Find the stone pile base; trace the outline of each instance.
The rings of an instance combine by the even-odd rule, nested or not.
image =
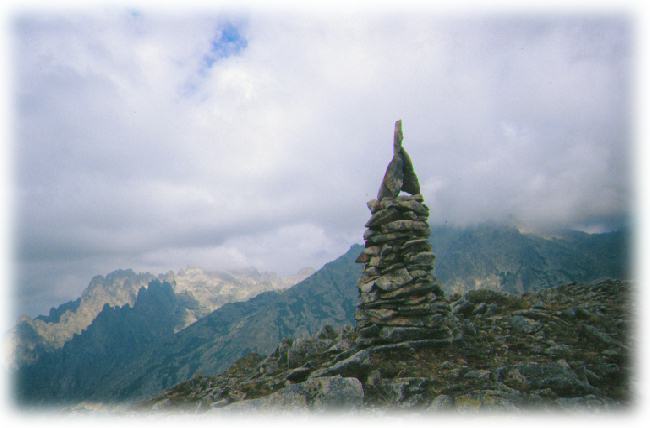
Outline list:
[[[432,272],[435,257],[427,239],[430,233],[428,222],[428,210],[420,194],[371,201],[367,204],[373,214],[366,224],[365,249],[356,261],[366,265],[358,285],[360,293],[356,316],[360,345],[372,345],[426,339],[448,340],[452,334],[446,323],[451,311],[447,303],[437,301],[443,294]]]

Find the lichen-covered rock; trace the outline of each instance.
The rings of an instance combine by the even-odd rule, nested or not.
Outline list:
[[[404,377],[393,379],[381,379],[375,387],[383,395],[387,405],[399,408],[416,408],[425,406],[429,402],[428,395],[428,391],[434,380],[424,377]]]
[[[529,319],[524,317],[520,315],[516,315],[511,318],[511,324],[513,330],[519,333],[531,334],[541,329],[542,327],[540,323],[534,320]]]
[[[229,411],[241,411],[287,409],[296,410],[301,408],[314,410],[327,409],[331,410],[359,408],[362,404],[364,395],[362,386],[357,378],[346,378],[339,376],[330,376],[328,377],[314,377],[303,382],[289,385],[265,397],[249,400],[238,401],[222,409]]]
[[[507,301],[492,292],[458,298],[477,308],[483,300],[490,300],[485,312],[472,310],[457,314],[458,320],[465,328],[465,335],[460,337],[454,325],[446,325],[444,315],[436,325],[445,325],[446,331],[439,339],[432,335],[436,330],[426,328],[418,331],[412,326],[370,324],[360,329],[345,328],[337,330],[326,327],[313,336],[285,340],[267,358],[253,354],[240,360],[225,373],[211,377],[198,377],[175,387],[146,405],[150,409],[203,412],[208,409],[325,408],[336,402],[329,399],[340,384],[353,391],[358,381],[363,389],[362,407],[416,408],[428,411],[520,411],[528,409],[585,410],[594,411],[612,409],[629,403],[629,346],[627,342],[629,298],[628,287],[619,281],[592,284],[573,284],[522,296],[509,296]],[[584,307],[587,301],[592,315],[600,312],[603,316],[565,318],[561,314],[569,307]],[[535,333],[513,328],[512,320],[516,317],[537,323]],[[612,340],[603,341],[574,333],[589,325]],[[447,302],[427,303],[433,313],[449,314],[452,310]],[[338,377],[345,380],[323,385],[314,380]],[[490,316],[487,308],[491,304],[498,304],[498,311]],[[544,308],[531,308],[536,301],[544,301]],[[302,365],[293,367],[299,358]],[[467,333],[469,324],[474,332]]]
[[[479,390],[457,396],[454,400],[455,409],[462,412],[484,410],[512,411],[518,409],[517,402],[519,398],[517,394],[513,394],[497,390]]]
[[[444,394],[440,394],[433,399],[427,409],[433,411],[447,411],[453,408],[454,404],[453,398],[448,395]]]

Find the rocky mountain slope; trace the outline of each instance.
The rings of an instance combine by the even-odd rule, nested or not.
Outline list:
[[[127,306],[113,312],[107,305],[102,312],[81,335],[76,336],[61,349],[47,354],[35,363],[21,367],[16,378],[21,403],[40,404],[70,403],[85,400],[113,402],[149,396],[185,380],[198,373],[217,373],[242,356],[252,351],[268,353],[285,337],[313,334],[325,324],[341,325],[353,322],[357,280],[360,268],[353,262],[361,248],[355,245],[350,251],[295,286],[285,291],[264,292],[245,302],[229,303],[175,334],[173,328],[184,315],[185,303],[180,294],[171,293],[170,300],[157,316],[171,318],[167,322],[154,325],[139,323],[141,310],[137,301],[132,309]],[[130,337],[121,333],[132,323],[136,323],[132,328],[146,336],[146,327],[153,330],[146,347],[138,347],[135,352],[120,352],[131,347]],[[96,371],[82,369],[91,362],[101,368]],[[103,341],[91,339],[98,336],[98,331],[106,335]],[[105,360],[118,361],[119,365],[110,363],[104,372]],[[115,316],[102,316],[105,310]]]
[[[474,289],[487,288],[514,293],[519,293],[539,290],[572,281],[587,282],[605,278],[628,279],[629,241],[627,230],[622,230],[599,234],[590,234],[574,231],[563,232],[549,238],[533,234],[524,234],[514,227],[484,224],[478,226],[463,228],[444,226],[432,226],[429,240],[436,255],[436,275],[447,293],[457,292],[462,293]]]
[[[95,276],[78,299],[63,304],[56,308],[52,308],[47,316],[42,315],[32,319],[25,316],[20,319],[14,332],[16,364],[20,365],[33,362],[45,352],[59,349],[75,335],[79,334],[90,325],[107,303],[110,307],[133,306],[140,289],[147,286],[154,279],[169,282],[183,305],[182,316],[176,320],[175,330],[179,331],[227,303],[246,300],[264,291],[286,289],[313,273],[313,269],[303,269],[296,274],[284,277],[273,273],[261,273],[254,269],[226,272],[206,272],[199,268],[186,268],[175,274],[171,272],[155,276],[150,273],[136,273],[129,269],[114,271],[105,276]]]
[[[192,319],[191,314],[198,318],[203,310],[196,300],[208,301],[204,305],[219,304],[219,299],[209,302],[210,275],[194,270],[187,270],[176,275],[174,285],[174,327],[172,332],[162,340],[134,354],[98,385],[91,372],[87,378],[75,378],[76,364],[66,363],[62,369],[55,366],[61,357],[49,357],[46,363],[35,363],[23,368],[23,396],[25,402],[45,402],[54,397],[64,401],[68,393],[77,400],[122,401],[150,396],[198,374],[213,375],[225,369],[240,357],[250,352],[265,354],[272,351],[283,338],[311,334],[327,323],[334,325],[352,324],[358,297],[357,283],[361,270],[353,261],[362,249],[356,245],[348,253],[297,285],[283,292],[263,293],[248,301],[225,304],[182,330],[178,328]],[[514,228],[483,226],[469,229],[432,228],[431,243],[437,257],[436,273],[449,296],[454,290],[478,287],[491,287],[506,291],[529,290],[561,284],[563,278],[585,281],[607,275],[624,279],[626,254],[625,235],[621,232],[599,235],[575,234],[569,237],[549,239],[522,234]],[[90,350],[73,346],[66,351],[70,356],[74,351],[94,355],[100,362],[111,350],[98,344]],[[72,303],[51,313],[47,320],[57,322],[81,304]],[[43,372],[44,386],[37,393],[31,386],[31,376]],[[49,372],[68,380],[75,386],[59,385]],[[232,280],[228,277],[214,279],[215,284]],[[86,388],[86,383],[99,386],[91,390]],[[124,322],[116,318],[111,321],[117,324]],[[230,289],[224,286],[225,294],[229,296]]]
[[[140,289],[146,286],[157,277],[149,273],[136,273],[131,270],[117,270],[105,276],[95,276],[83,292],[80,298],[51,309],[48,316],[42,315],[32,319],[26,316],[21,317],[17,325],[14,335],[15,360],[18,365],[35,361],[44,352],[60,348],[76,334],[80,334],[97,316],[102,310],[105,304],[116,307],[127,305],[133,305]]]
[[[572,283],[534,293],[515,296],[487,290],[471,291],[464,295],[445,300],[455,315],[461,334],[447,343],[433,346],[416,341],[359,348],[352,327],[336,330],[328,326],[310,338],[286,339],[268,356],[251,353],[240,359],[221,375],[195,377],[168,390],[156,398],[140,403],[136,409],[223,412],[286,408],[416,408],[425,411],[494,409],[498,410],[535,409],[617,408],[630,403],[630,329],[631,315],[629,283],[609,280],[588,284]]]
[[[146,287],[140,288],[133,306],[111,307],[106,303],[99,314],[82,334],[76,335],[59,350],[46,353],[34,364],[23,366],[17,372],[15,377],[18,402],[31,401],[51,403],[80,401],[102,387],[108,380],[126,364],[146,350],[173,336],[174,327],[182,315],[182,310],[170,283],[154,280]]]
[[[177,327],[177,331],[184,328],[227,303],[242,301],[246,300],[262,292],[285,289],[294,285],[314,273],[312,268],[304,268],[292,275],[284,276],[269,272],[260,272],[253,268],[220,272],[207,272],[199,268],[194,267],[181,270],[175,274],[171,274],[168,279],[173,285],[175,293],[187,295],[195,304],[185,310],[185,316],[182,326]]]

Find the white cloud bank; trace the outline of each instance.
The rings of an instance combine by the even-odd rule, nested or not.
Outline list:
[[[398,15],[316,15],[280,13],[189,15],[177,18],[144,11],[89,15],[27,14],[16,17],[13,28],[14,50],[16,139],[14,143],[18,259],[18,310],[35,314],[78,294],[92,275],[123,267],[161,271],[197,264],[212,270],[249,265],[286,273],[308,265],[317,267],[343,253],[351,243],[360,241],[368,214],[364,202],[374,196],[391,155],[392,122],[400,117],[404,122],[405,141],[431,210],[431,223],[470,224],[483,221],[513,222],[529,229],[617,227],[629,216],[629,187],[631,24],[621,16],[489,16],[453,19],[417,13]]]

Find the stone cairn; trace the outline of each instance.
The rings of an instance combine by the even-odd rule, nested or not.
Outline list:
[[[393,149],[393,158],[388,166],[377,197],[367,203],[371,213],[364,236],[365,248],[356,261],[366,264],[358,284],[360,294],[356,315],[359,345],[365,346],[405,342],[406,341],[451,342],[453,334],[449,321],[450,310],[448,304],[439,301],[443,293],[432,273],[435,256],[427,239],[431,232],[427,221],[429,211],[420,192],[419,183],[410,158],[402,146],[401,120],[395,123]],[[411,195],[399,195],[402,190]]]

